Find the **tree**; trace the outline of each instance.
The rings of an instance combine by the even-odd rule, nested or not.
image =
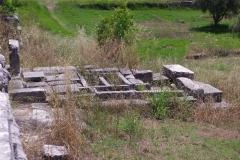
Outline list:
[[[200,9],[205,13],[208,11],[209,11],[213,18],[214,22],[214,26],[217,26],[221,20],[222,20],[225,15],[231,12],[235,14],[237,14],[240,4],[239,0],[196,0],[196,2],[195,2]]]

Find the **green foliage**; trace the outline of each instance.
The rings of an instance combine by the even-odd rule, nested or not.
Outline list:
[[[197,0],[196,3],[199,8],[205,13],[205,12],[209,11],[213,18],[214,22],[214,26],[217,26],[219,23],[227,13],[231,12],[235,14],[238,12],[238,9],[240,5],[240,1],[238,0]]]
[[[131,139],[134,136],[138,137],[137,138],[141,137],[141,136],[143,132],[143,124],[141,123],[140,116],[138,114],[132,113],[128,113],[122,118],[124,119],[120,120],[119,125],[118,123],[120,130],[121,130],[130,136]]]
[[[170,109],[169,105],[170,103],[170,99],[172,95],[172,94],[168,92],[164,92],[160,94],[156,94],[150,98],[150,100],[152,108],[152,112],[154,116],[156,119],[160,119],[162,120],[167,118],[170,114]]]
[[[0,7],[0,11],[2,15],[6,15],[10,13],[14,13],[16,11],[16,7],[19,2],[17,1],[19,0],[4,0],[4,2],[3,6]]]
[[[126,2],[122,2],[120,8],[115,9],[115,10],[114,14],[106,17],[102,19],[100,23],[97,26],[96,30],[97,34],[97,38],[99,45],[103,45],[108,41],[110,40],[120,42],[123,40],[126,43],[124,44],[130,45],[134,42],[135,38],[136,28],[134,27],[133,16],[132,14],[127,8]]]
[[[232,33],[238,34],[237,35],[240,39],[240,16],[238,15],[237,17],[233,19],[233,22],[229,25],[229,29],[233,30],[232,31]]]

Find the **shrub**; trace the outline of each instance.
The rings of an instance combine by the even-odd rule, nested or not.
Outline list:
[[[103,45],[109,40],[115,41],[119,42],[123,40],[127,45],[132,45],[135,39],[136,28],[135,28],[133,20],[133,16],[132,14],[127,8],[126,2],[122,2],[121,6],[115,10],[114,14],[106,17],[102,19],[102,20],[97,26],[97,30],[96,28],[97,34],[97,38],[99,45]]]
[[[20,2],[17,0],[4,0],[4,2],[3,6],[0,7],[0,12],[2,16],[4,16],[10,13],[14,13],[16,11],[16,7],[20,5]]]

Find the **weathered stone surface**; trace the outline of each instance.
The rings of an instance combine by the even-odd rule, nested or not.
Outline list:
[[[195,98],[202,100],[203,100],[204,92],[203,88],[201,88],[201,86],[190,79],[188,78],[182,77],[180,77],[176,79],[176,83],[175,83],[178,89],[181,89],[185,91]]]
[[[45,96],[46,90],[42,88],[25,88],[21,89],[17,89],[9,91],[9,93],[13,101],[19,101],[30,102],[34,102],[45,101]]]
[[[94,88],[98,91],[125,91],[130,90],[130,86],[128,85],[112,85],[108,86],[94,86]]]
[[[47,86],[48,84],[45,82],[27,82],[26,85],[27,88],[37,88],[35,87],[43,88]]]
[[[10,105],[9,98],[8,94],[4,93],[0,93],[0,148],[1,152],[0,155],[0,159],[6,160],[10,160],[13,159],[13,151],[11,145],[12,141],[11,137],[11,133],[9,118],[13,116],[10,116]]]
[[[179,77],[185,77],[193,80],[194,78],[194,72],[180,65],[176,64],[172,65],[163,65],[163,75],[164,75],[173,80],[174,81]]]
[[[11,22],[19,23],[20,21],[17,15],[12,15],[14,16],[6,16],[2,19],[7,22],[13,21]]]
[[[130,79],[135,79],[135,77],[131,74],[127,75],[126,74],[125,78]]]
[[[110,86],[110,84],[106,81],[104,77],[99,77],[100,83],[100,85]]]
[[[0,55],[0,91],[3,92],[8,93],[8,86],[9,82],[11,79],[11,77],[8,71],[5,69],[6,63],[5,57],[1,54]],[[1,48],[0,51],[1,53]]]
[[[151,90],[151,85],[148,83],[141,83],[143,84],[139,83],[141,84],[136,84],[135,87],[135,89],[139,91],[144,90]]]
[[[204,100],[212,99],[216,102],[222,102],[222,95],[223,95],[222,91],[221,91],[214,87],[208,84],[203,83],[201,82],[195,81],[196,84],[200,85],[200,86],[204,91]]]
[[[154,73],[153,76],[153,82],[152,80],[151,84],[156,85],[166,85],[170,84],[170,79],[169,78],[165,76],[160,74],[161,73]]]
[[[153,74],[151,70],[144,70],[138,71],[140,70],[135,70],[134,69],[133,74],[136,79],[139,79],[146,83],[146,82],[150,82],[153,81]]]
[[[121,100],[112,100],[102,101],[102,105],[105,106],[112,106],[110,107],[115,106],[119,106],[123,105],[132,106],[130,105],[135,106],[145,106],[150,105],[150,102],[146,100],[136,99],[125,99]]]
[[[38,82],[42,81],[45,77],[44,73],[42,71],[40,72],[23,72],[23,80],[27,82],[31,81],[32,82]]]
[[[22,89],[23,87],[23,81],[21,80],[11,80],[9,83],[9,90],[18,89]]]
[[[97,69],[90,69],[90,72],[93,73],[103,73],[114,72],[118,72],[119,71],[118,68],[99,68]]]
[[[32,119],[36,121],[38,124],[39,127],[41,125],[46,126],[50,126],[52,122],[53,119],[51,114],[50,114],[51,112],[46,110],[38,109],[33,109],[32,114]]]
[[[124,75],[125,77],[125,75],[129,75],[132,74],[131,70],[128,68],[121,68],[120,71],[120,73]]]
[[[143,84],[143,81],[142,81],[138,79],[128,79],[129,82],[135,85],[139,84]]]
[[[49,94],[53,92],[56,93],[65,94],[67,91],[69,86],[70,91],[73,92],[78,92],[80,91],[79,88],[80,87],[82,86],[79,84],[71,84],[69,85],[62,85],[52,86],[52,90],[47,90],[48,95]]]
[[[76,75],[78,74],[73,73],[75,74],[69,75],[69,78],[68,75],[64,74],[58,74],[50,76],[46,76],[46,80],[47,82],[58,81],[63,81],[70,80],[72,82],[80,82],[80,80],[78,76]]]
[[[117,74],[120,79],[121,79],[124,84],[129,85],[132,87],[133,87],[133,84],[129,81],[119,72]]]
[[[10,67],[10,71],[11,75],[18,75],[20,72],[20,60],[19,49],[19,45],[18,41],[14,40],[9,40],[9,47],[10,55],[9,53]]]
[[[127,99],[132,98],[133,95],[134,97],[134,91],[130,90],[128,91],[104,91],[100,92],[96,91],[95,94],[95,95],[101,99]]]
[[[38,67],[33,69],[34,72],[43,71],[45,75],[51,75],[64,74],[62,73],[67,72],[76,73],[77,72],[77,68],[73,66],[69,66],[63,67],[56,66],[54,67]]]
[[[43,148],[43,159],[46,160],[67,160],[68,158],[68,153],[65,147],[63,146],[48,145],[44,145]]]

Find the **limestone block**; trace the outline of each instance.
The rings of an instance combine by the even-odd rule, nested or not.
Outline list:
[[[45,77],[44,73],[41,71],[39,72],[23,72],[23,80],[27,82],[31,81],[32,82],[41,82]]]
[[[106,86],[110,86],[110,84],[106,81],[104,77],[99,77],[100,82],[100,86],[101,84]]]
[[[38,67],[33,69],[34,72],[43,71],[45,75],[51,75],[62,74],[66,72],[76,73],[77,72],[77,68],[73,66],[69,66],[63,67],[55,66],[53,67]]]
[[[163,75],[164,75],[173,80],[174,81],[179,77],[185,77],[193,80],[194,78],[194,72],[178,64],[173,64],[175,65],[163,65]]]
[[[170,79],[169,78],[165,76],[160,74],[161,73],[153,73],[153,82],[152,80],[151,84],[161,85],[170,84]]]
[[[135,77],[131,74],[124,76],[128,79],[134,79]]]
[[[48,90],[47,92],[48,94],[53,92],[57,93],[64,94],[67,92],[68,88],[69,88],[71,92],[78,92],[80,91],[79,88],[80,87],[82,86],[79,84],[71,84],[69,85],[62,85],[52,86],[52,90]]]
[[[136,79],[139,79],[146,83],[146,82],[150,82],[153,81],[153,74],[151,70],[139,70],[141,71],[137,70],[135,70],[134,69],[133,74]]]
[[[104,91],[100,92],[96,91],[95,94],[95,95],[101,99],[128,99],[132,97],[133,95],[134,97],[134,91],[130,90],[128,91]]]
[[[185,91],[195,98],[202,100],[203,100],[204,92],[203,88],[201,88],[201,86],[190,79],[188,78],[182,77],[180,77],[176,79],[176,83],[175,83],[178,89],[181,89]]]
[[[132,74],[131,70],[128,68],[121,68],[120,71],[120,73],[124,75],[125,77],[125,75],[129,75]]]
[[[67,160],[68,158],[68,153],[65,147],[63,146],[48,145],[44,145],[43,148],[43,159],[46,160]]]
[[[27,82],[26,85],[27,88],[37,88],[35,87],[43,88],[47,86],[48,84],[45,82]]]
[[[216,102],[222,102],[222,98],[223,92],[212,86],[211,85],[196,81],[194,82],[199,85],[200,85],[200,86],[204,91],[204,100],[212,99]]]
[[[17,101],[30,102],[34,102],[45,101],[45,96],[46,90],[42,88],[25,88],[21,89],[17,89],[9,91],[9,93],[13,101]]]

